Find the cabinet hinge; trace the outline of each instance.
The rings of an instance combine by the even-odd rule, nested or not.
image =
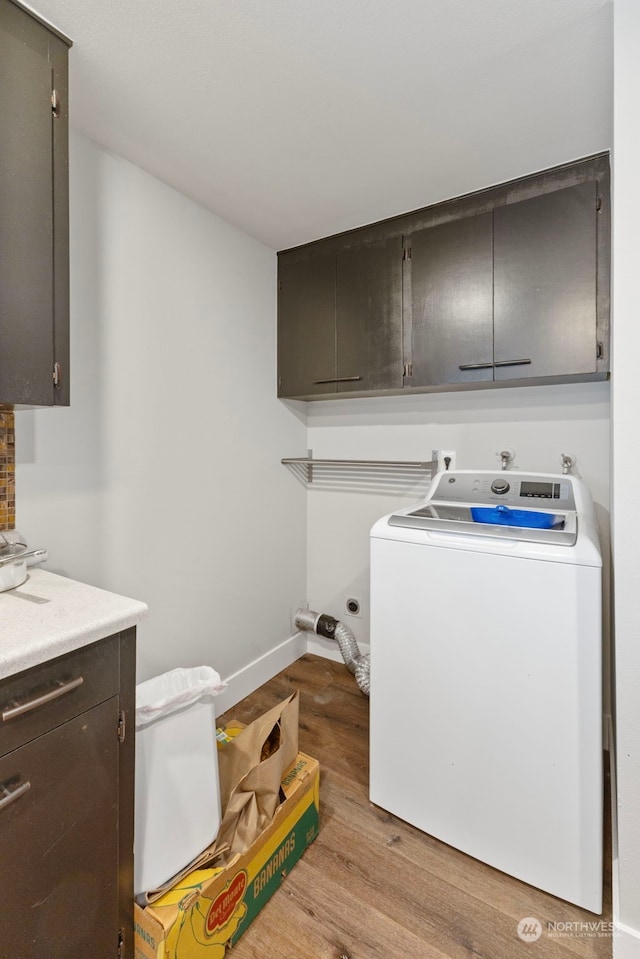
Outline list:
[[[411,260],[412,256],[412,251],[411,247],[406,247],[404,248],[403,249],[403,255],[402,257],[403,261]]]
[[[126,735],[126,719],[124,711],[120,711],[118,720],[117,733],[119,742],[122,743],[125,741]]]
[[[596,348],[596,358],[598,359],[602,359],[603,357],[603,344],[600,342],[598,342]]]
[[[118,940],[117,959],[124,959],[125,955],[125,930],[121,927],[118,933]]]
[[[52,375],[54,388],[59,389],[61,386],[61,367],[59,363],[55,362],[53,366],[53,370]]]
[[[602,209],[602,198],[601,196],[597,196],[596,201],[596,210],[599,211]]]
[[[413,363],[409,363],[405,362],[403,368],[403,376],[405,377],[409,377],[413,375],[412,364]]]
[[[52,113],[54,118],[59,118],[61,114],[61,103],[59,95],[57,90],[53,89],[51,95],[51,103]]]

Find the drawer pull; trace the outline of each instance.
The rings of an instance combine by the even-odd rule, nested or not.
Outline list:
[[[24,714],[53,701],[77,688],[83,684],[84,680],[82,675],[72,680],[65,682],[59,681],[53,689],[48,692],[22,703],[15,702],[2,710],[2,721],[5,722]]]
[[[320,385],[333,383],[352,382],[360,381],[363,378],[360,376],[348,376],[344,377],[339,377],[323,379],[318,380],[313,382],[316,385]]]
[[[29,781],[26,781],[13,790],[7,789],[4,785],[0,785],[0,794],[2,797],[0,800],[0,811],[4,808],[24,794],[30,789],[31,785]]]
[[[459,365],[458,369],[462,371],[469,370],[484,369],[488,369],[493,368],[494,363],[490,362],[485,363],[476,363]]]
[[[495,362],[495,367],[504,367],[511,366],[528,365],[532,362],[530,358],[523,358],[519,359],[498,361]]]

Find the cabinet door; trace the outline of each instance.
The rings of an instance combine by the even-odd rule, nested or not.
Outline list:
[[[118,909],[118,697],[114,697],[0,759],[0,887],[3,893],[0,914],[0,940],[2,956],[24,959],[80,959],[112,959],[117,954],[119,922]]]
[[[311,252],[307,255],[280,254],[278,261],[278,397],[292,397],[336,392],[336,321],[335,312],[336,258],[334,253]]]
[[[0,23],[0,134],[2,141],[0,176],[0,402],[52,402],[53,384],[53,225],[51,67],[48,62],[46,41],[35,46],[1,28],[4,24],[4,15]],[[34,384],[46,384],[45,390]]]
[[[592,373],[596,371],[597,346],[596,339],[596,183],[592,181],[494,209],[494,260],[495,282],[494,324],[495,338],[495,380],[543,376]]]
[[[27,12],[7,0],[0,0],[0,138],[3,144],[0,153],[0,403],[32,405],[67,405],[69,401],[68,372],[69,338],[68,195],[67,44]],[[56,92],[56,118],[51,105],[54,88]],[[60,373],[54,386],[54,363]]]
[[[449,222],[413,233],[410,238],[411,258],[408,262],[410,271],[411,357],[412,375],[407,384],[416,387],[443,384],[489,381],[493,380],[493,341],[492,212]]]
[[[337,254],[336,324],[337,332],[337,392],[371,390],[400,389],[403,383],[402,312],[402,239],[397,237],[353,247]]]

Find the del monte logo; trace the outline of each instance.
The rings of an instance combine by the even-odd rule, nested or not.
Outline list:
[[[232,916],[237,905],[241,901],[247,886],[247,874],[245,870],[240,870],[212,903],[206,918],[206,932],[211,935],[217,930],[226,925]]]

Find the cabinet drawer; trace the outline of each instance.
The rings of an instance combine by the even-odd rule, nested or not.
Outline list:
[[[119,636],[117,635],[61,657],[54,659],[9,678],[0,684],[0,757],[95,705],[117,694],[119,690]]]

